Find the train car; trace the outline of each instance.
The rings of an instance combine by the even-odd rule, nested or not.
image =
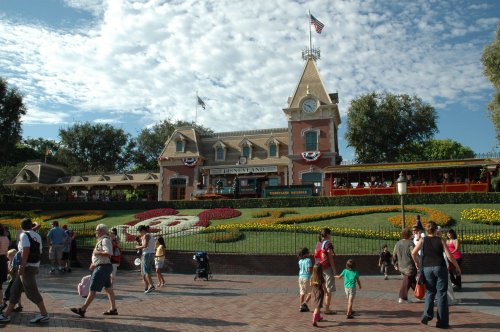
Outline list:
[[[329,196],[357,195],[396,194],[397,190],[396,181],[402,171],[408,183],[408,193],[452,193],[475,192],[487,192],[491,190],[490,183],[491,177],[498,175],[500,158],[488,158],[486,159],[472,159],[392,163],[364,164],[330,166],[324,169],[325,180],[329,188]]]

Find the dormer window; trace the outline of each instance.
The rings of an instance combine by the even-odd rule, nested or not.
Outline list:
[[[277,145],[273,143],[272,142],[269,146],[269,157],[276,157],[277,155]]]
[[[176,152],[184,152],[184,141],[180,140],[176,141]]]
[[[275,158],[279,157],[279,145],[280,143],[276,138],[272,137],[266,141],[266,145],[268,148],[268,157],[271,158]]]
[[[222,141],[219,141],[213,145],[213,147],[215,155],[215,160],[218,161],[224,161],[226,158],[227,147],[226,146]]]
[[[245,138],[239,144],[241,151],[241,156],[248,158],[246,159],[251,159],[252,157],[252,142]]]

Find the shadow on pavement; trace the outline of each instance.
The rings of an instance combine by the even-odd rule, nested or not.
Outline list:
[[[192,317],[188,318],[182,317],[174,317],[164,316],[160,317],[154,316],[130,316],[130,319],[134,321],[144,321],[160,323],[165,323],[186,324],[201,326],[214,327],[238,327],[247,326],[247,323],[237,322],[232,322],[224,320],[207,318],[200,318]],[[120,316],[122,320],[127,319],[127,316]]]

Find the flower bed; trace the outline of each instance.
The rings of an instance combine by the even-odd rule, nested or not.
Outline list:
[[[278,210],[264,214],[266,217],[260,219],[256,222],[263,224],[296,224],[313,222],[338,218],[375,213],[379,213],[400,212],[400,206],[387,206],[385,207],[374,207],[354,209],[349,209],[323,213],[282,217],[286,214],[294,213],[294,210]],[[404,209],[408,212],[420,213],[428,216],[424,217],[424,221],[431,220],[435,221],[438,225],[445,226],[449,225],[453,219],[439,210],[421,206],[408,206]],[[401,216],[396,216],[389,219],[390,222],[397,226],[401,226]],[[251,220],[245,223],[254,223],[257,221]],[[409,220],[413,220],[414,216],[409,216]]]
[[[470,209],[466,209],[461,212],[461,218],[473,222],[478,223],[482,223],[492,225],[496,225],[500,224],[500,209],[493,209],[475,208]]]
[[[239,229],[235,228],[231,228],[223,231],[217,232],[210,234],[206,237],[207,242],[220,243],[226,243],[235,242],[240,240],[243,239],[244,235]]]
[[[208,227],[211,220],[217,220],[228,219],[237,217],[241,215],[241,211],[230,208],[216,208],[214,209],[206,210],[198,214],[199,222],[195,226]]]
[[[156,217],[163,216],[171,215],[175,215],[179,212],[177,210],[169,208],[162,208],[158,209],[148,210],[138,214],[134,215],[135,218],[141,220],[145,220]]]

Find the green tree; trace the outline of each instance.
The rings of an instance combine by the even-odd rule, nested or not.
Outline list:
[[[492,83],[495,89],[495,92],[491,101],[488,105],[488,109],[490,113],[490,117],[495,127],[496,131],[497,140],[500,144],[500,23],[497,27],[495,40],[489,45],[485,46],[481,60],[484,67],[484,74]]]
[[[178,121],[174,122],[168,119],[148,128],[143,129],[135,140],[135,147],[133,159],[135,165],[135,169],[140,170],[154,170],[158,169],[158,158],[162,151],[167,140],[177,128],[188,126],[194,127],[202,133],[212,133],[212,130],[196,124],[193,122]]]
[[[393,162],[401,159],[404,151],[410,148],[413,144],[429,140],[437,130],[436,120],[437,116],[434,108],[415,96],[411,97],[407,95],[379,94],[372,92],[351,101],[347,114],[347,127],[345,137],[349,145],[355,149],[355,157],[358,162],[365,163]]]
[[[424,142],[421,142],[410,145],[407,150],[403,151],[399,161],[420,161],[443,160],[457,159],[474,158],[475,154],[472,149],[457,142],[449,139],[441,140],[436,140],[432,139]]]
[[[130,164],[131,152],[133,145],[128,134],[125,133],[122,129],[118,129],[108,124],[98,124],[85,123],[81,124],[76,124],[66,129],[60,129],[59,134],[61,140],[58,152],[58,160],[66,164],[71,173],[88,172],[96,173],[107,172],[119,172],[125,170]]]
[[[26,108],[23,102],[22,95],[14,88],[9,88],[6,80],[0,77],[0,157],[0,165],[16,165],[11,159],[16,149],[16,144],[20,142],[22,133],[21,122],[21,117],[26,114]]]

